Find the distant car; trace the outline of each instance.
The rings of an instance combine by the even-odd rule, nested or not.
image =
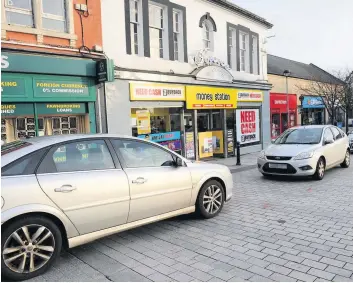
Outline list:
[[[344,168],[348,168],[350,164],[350,154],[349,141],[347,135],[341,130],[334,126],[301,126],[288,129],[281,135],[265,150],[261,151],[257,161],[259,170],[264,176],[277,175],[300,176],[312,176],[318,180],[323,180],[326,170],[338,165]]]
[[[350,147],[350,152],[353,153],[353,130],[349,132],[348,131],[348,135]]]
[[[168,149],[154,143],[135,138],[96,134],[98,135],[79,135],[40,137],[9,143],[2,146],[1,214],[2,228],[1,246],[2,254],[1,263],[2,275],[13,281],[29,279],[42,273],[49,268],[60,253],[62,246],[70,248],[122,231],[179,215],[196,212],[204,218],[211,218],[219,214],[225,202],[232,198],[233,179],[228,167],[214,164],[189,161]]]

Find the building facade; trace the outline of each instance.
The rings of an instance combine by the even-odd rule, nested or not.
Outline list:
[[[10,142],[20,138],[47,135],[53,135],[83,133],[95,133],[98,127],[97,120],[100,108],[98,104],[101,86],[97,84],[96,71],[97,62],[104,58],[102,52],[101,18],[100,1],[89,1],[87,6],[86,1],[72,0],[53,1],[45,0],[23,1],[14,1],[2,0],[1,51],[2,88],[1,97],[2,101],[1,110],[1,137],[4,142]]]
[[[116,62],[115,73],[115,81],[105,85],[106,96],[107,128],[110,133],[127,134],[154,141],[181,153],[188,158],[195,159],[216,156],[234,156],[236,140],[240,142],[243,153],[259,151],[270,142],[269,109],[269,92],[270,86],[267,82],[267,61],[264,43],[265,33],[272,25],[265,20],[226,1],[182,0],[104,0],[102,4],[103,47],[106,54]]]
[[[283,107],[280,118],[276,113],[276,106],[273,102],[271,105],[271,126],[280,130],[276,131],[276,135],[281,133],[288,127],[283,125],[287,125],[288,116],[287,99],[286,94],[289,93],[289,109],[290,126],[297,125],[308,125],[312,124],[317,125],[326,124],[330,122],[329,116],[325,104],[325,95],[320,96],[307,93],[304,89],[310,89],[313,81],[317,81],[321,83],[331,83],[338,79],[313,64],[307,64],[287,59],[272,55],[268,55],[268,81],[272,84],[271,95],[275,98],[281,95],[283,102]],[[338,110],[336,120],[344,121],[344,116],[343,112]],[[285,76],[285,71],[290,71],[289,75]],[[296,97],[294,103],[294,96]],[[278,127],[275,125],[281,125]]]

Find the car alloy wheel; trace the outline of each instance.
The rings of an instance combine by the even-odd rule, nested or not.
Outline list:
[[[320,178],[321,180],[324,176],[325,172],[325,165],[323,160],[321,158],[318,165],[318,175]]]
[[[2,252],[3,260],[6,266],[15,273],[31,273],[43,267],[51,258],[55,250],[55,239],[53,233],[47,228],[41,225],[32,224],[23,226],[15,231],[6,239]]]
[[[223,198],[222,189],[216,185],[211,185],[205,190],[203,198],[203,205],[205,210],[210,214],[214,214],[218,212],[221,207],[223,202]]]

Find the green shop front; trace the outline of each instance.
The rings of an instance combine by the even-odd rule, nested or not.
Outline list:
[[[96,133],[95,107],[96,95],[96,62],[90,59],[73,59],[65,57],[30,55],[21,53],[2,52],[1,98],[1,139],[6,143],[20,138],[49,135],[55,135],[85,133]]]

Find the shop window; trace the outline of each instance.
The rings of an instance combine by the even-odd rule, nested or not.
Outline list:
[[[85,116],[56,116],[52,117],[42,117],[38,118],[39,126],[38,125],[39,135],[61,135],[72,134],[85,133]]]
[[[181,123],[180,108],[175,108],[133,108],[131,111],[132,131],[132,135],[138,137],[142,139],[150,140],[154,142],[158,143],[172,150],[177,151],[181,151]]]
[[[57,146],[50,150],[38,169],[38,173],[50,173],[69,172],[82,171],[101,170],[114,169],[115,167],[112,158],[105,141],[101,140],[89,140],[87,141],[80,141]]]
[[[147,143],[130,140],[111,140],[115,150],[120,153],[125,163],[126,167],[131,168],[153,167],[170,166],[174,166],[174,159],[170,153],[162,149]]]

